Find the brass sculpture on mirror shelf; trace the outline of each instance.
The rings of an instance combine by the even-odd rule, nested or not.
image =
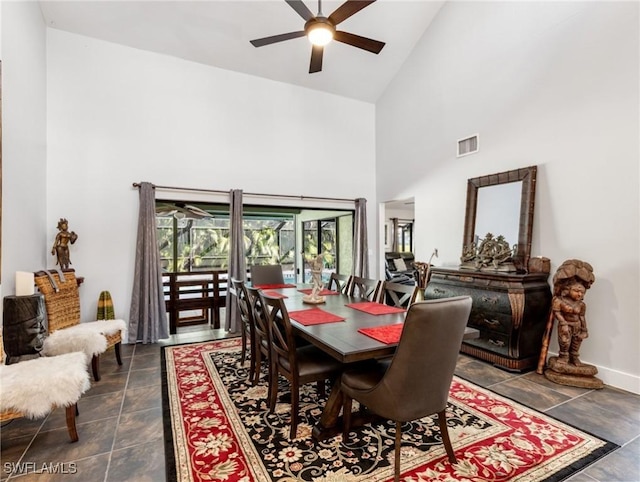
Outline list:
[[[69,248],[69,244],[74,244],[78,237],[78,236],[74,231],[68,232],[68,221],[64,218],[60,218],[57,227],[59,231],[56,236],[54,242],[51,252],[52,255],[56,255],[57,259],[57,263],[61,269],[68,269],[70,264]]]
[[[311,304],[320,304],[325,302],[325,297],[320,295],[325,284],[322,282],[323,258],[323,254],[318,254],[318,256],[307,258],[306,259],[310,267],[312,278],[312,290],[310,294],[303,296],[303,302]]]
[[[508,246],[515,246],[510,255],[511,261],[500,261],[500,256],[506,256],[506,249],[502,255],[496,257],[496,263],[502,268],[497,271],[511,271],[515,270],[507,263],[512,263],[517,273],[526,273],[531,252],[532,231],[535,200],[537,166],[521,168],[472,178],[467,180],[467,197],[463,241],[462,269],[479,269],[475,264],[478,248],[481,241],[480,237],[486,233],[498,233],[503,236]],[[494,265],[493,255],[490,259],[485,259],[487,267]],[[484,261],[479,261],[481,269]]]
[[[552,306],[543,341],[538,370],[538,374],[543,370],[554,320],[557,325],[557,331],[559,351],[558,356],[551,356],[547,363],[547,369],[543,371],[546,378],[556,383],[572,386],[598,389],[603,387],[603,382],[595,376],[597,367],[583,363],[578,356],[582,341],[588,337],[588,331],[586,321],[586,305],[583,300],[585,294],[595,280],[592,267],[589,263],[579,260],[571,259],[564,262],[555,273],[553,280],[553,291]]]
[[[463,247],[463,253],[460,259],[461,263],[460,268],[486,271],[515,272],[516,268],[513,259],[517,251],[517,245],[510,247],[502,234],[494,238],[493,233],[487,233],[477,246],[473,243]]]

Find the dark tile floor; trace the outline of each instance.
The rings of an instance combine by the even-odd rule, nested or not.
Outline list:
[[[38,481],[74,480],[85,482],[100,481],[165,481],[161,396],[160,345],[123,345],[123,367],[118,366],[112,352],[101,357],[102,380],[94,385],[79,401],[78,432],[81,440],[77,443],[69,443],[63,410],[57,409],[45,419],[33,421],[19,419],[1,427],[1,480]],[[595,391],[557,385],[534,373],[514,374],[493,367],[489,364],[461,355],[457,369],[458,375],[575,426],[618,444],[621,448],[569,479],[573,482],[640,482],[640,396],[608,387]],[[225,337],[222,330],[190,331],[177,335],[161,344],[185,343]],[[32,466],[41,467],[43,463],[50,464],[52,473],[57,463],[58,474],[33,474]],[[31,473],[9,475],[9,471],[19,462]]]

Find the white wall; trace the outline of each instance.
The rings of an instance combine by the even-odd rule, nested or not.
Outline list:
[[[593,264],[597,281],[585,296],[590,337],[582,344],[582,359],[599,367],[599,374],[605,382],[640,394],[639,223],[639,23],[637,2],[447,2],[377,105],[377,172],[379,200],[415,196],[417,259],[426,258],[434,247],[439,249],[439,264],[457,265],[462,247],[467,178],[538,164],[538,175],[532,253],[552,259],[552,273],[565,259],[578,258]],[[456,140],[475,133],[480,133],[480,153],[457,159],[455,155]]]
[[[47,249],[53,242],[53,238],[47,240],[46,169],[46,43],[45,26],[37,2],[2,2],[1,34],[2,38],[2,245],[2,296],[15,295],[15,271],[37,271],[45,266]]]
[[[77,272],[87,278],[82,289],[83,318],[94,316],[98,295],[103,290],[111,291],[117,317],[128,318],[132,283],[139,193],[132,188],[132,182],[148,181],[154,184],[222,190],[238,188],[248,192],[347,198],[365,197],[375,207],[375,122],[373,105],[117,45],[52,29],[47,30],[48,90],[48,215],[49,237],[53,238],[58,217],[66,217],[80,238],[71,249],[71,260]],[[370,235],[373,240],[376,231],[375,218],[370,216]]]

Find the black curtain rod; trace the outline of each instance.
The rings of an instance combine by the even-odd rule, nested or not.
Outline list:
[[[349,202],[354,203],[356,199],[337,198],[306,196],[302,196],[278,194],[250,193],[248,192],[243,192],[243,195],[277,198],[284,198],[302,200],[313,200],[332,201]],[[228,194],[229,191],[218,190],[197,188],[190,188],[170,186],[165,186],[152,184],[153,188],[183,191],[200,192],[223,194]],[[139,188],[141,184],[135,182],[132,184],[134,188]]]

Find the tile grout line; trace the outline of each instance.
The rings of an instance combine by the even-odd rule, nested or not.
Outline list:
[[[107,482],[111,463],[113,454],[116,444],[119,426],[121,418],[127,390],[128,386],[135,355],[136,349],[135,344],[130,358],[129,367],[127,371],[127,376],[122,394],[122,397],[119,410],[115,428],[114,433],[111,449],[108,456],[107,463],[104,476],[104,482]]]
[[[43,420],[36,431],[24,450],[21,455],[16,464],[20,464],[25,457],[29,449],[33,444],[36,438],[44,425],[53,412],[50,412]],[[14,479],[14,475],[13,470],[4,481],[8,481]],[[9,423],[13,422],[12,419]]]

